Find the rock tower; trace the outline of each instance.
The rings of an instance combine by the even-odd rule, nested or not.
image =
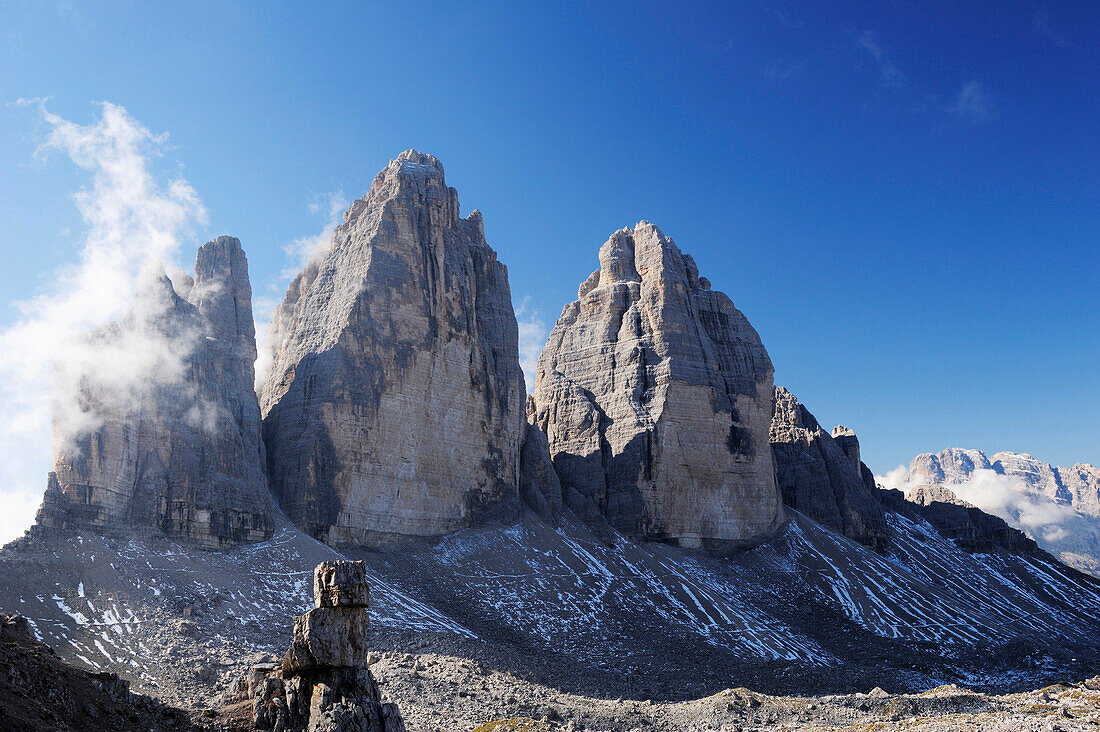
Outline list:
[[[259,729],[291,732],[405,732],[405,727],[396,704],[381,702],[379,687],[369,670],[367,641],[369,593],[364,562],[340,560],[317,565],[314,577],[314,609],[294,619],[294,638],[280,669],[259,669],[250,681],[255,726]]]
[[[410,150],[397,157],[375,179],[368,194],[350,205],[329,249],[295,279],[273,320],[274,363],[261,393],[264,429],[274,493],[290,518],[312,535],[334,545],[378,545],[409,537],[445,534],[487,519],[518,516],[520,450],[525,436],[523,375],[519,365],[517,324],[512,307],[507,272],[485,240],[481,213],[460,218],[457,192],[445,184],[443,167],[435,157]]]
[[[89,335],[85,344],[92,354],[89,373],[79,374],[81,387],[78,397],[55,397],[80,403],[64,405],[97,425],[92,429],[70,430],[69,421],[55,419],[55,462],[37,519],[37,526],[115,534],[133,531],[161,533],[212,548],[267,539],[273,530],[272,503],[265,476],[260,414],[254,387],[255,339],[247,261],[239,240],[225,235],[199,248],[193,277],[176,286],[162,274],[138,291],[133,311],[122,321]],[[171,378],[154,371],[120,388],[108,366],[119,354],[139,350],[142,356],[157,350],[177,367]],[[129,368],[127,362],[113,368]]]
[[[722,551],[774,532],[785,518],[775,481],[768,435],[774,401],[772,364],[756,331],[725,294],[712,290],[692,260],[655,226],[645,221],[615,233],[599,250],[600,267],[579,288],[578,299],[564,308],[540,357],[530,420],[545,434],[567,507],[591,523],[601,518],[614,528],[630,536]]]
[[[786,505],[823,524],[879,551],[886,549],[889,533],[884,508],[879,497],[873,474],[861,461],[858,439],[853,431],[839,426],[831,433],[824,431],[811,413],[785,388],[777,386],[775,414],[770,429],[771,446],[775,461],[777,482]]]

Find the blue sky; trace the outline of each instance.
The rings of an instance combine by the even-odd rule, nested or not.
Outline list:
[[[465,211],[482,210],[488,239],[509,269],[514,300],[533,330],[550,325],[597,262],[597,249],[613,231],[644,218],[658,224],[750,318],[774,359],[777,383],[788,386],[824,424],[846,423],[860,434],[865,461],[880,474],[920,452],[955,446],[1025,451],[1055,463],[1100,462],[1100,296],[1100,104],[1100,5],[1093,3],[809,3],[622,4],[320,3],[306,10],[283,3],[0,2],[0,328],[19,319],[17,303],[54,286],[56,268],[76,261],[86,226],[71,196],[89,185],[89,174],[60,152],[39,150],[50,129],[40,107],[15,100],[45,98],[48,112],[81,125],[94,124],[110,101],[154,133],[167,135],[151,165],[161,179],[186,178],[206,209],[180,260],[204,240],[225,232],[240,237],[250,258],[254,290],[262,301],[279,297],[288,265],[287,246],[324,228],[330,200],[358,198],[389,159],[410,146],[440,157]]]

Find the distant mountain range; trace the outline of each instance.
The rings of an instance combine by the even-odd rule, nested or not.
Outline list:
[[[949,448],[937,453],[926,453],[914,457],[899,487],[910,492],[924,485],[941,486],[951,490],[957,497],[1001,518],[1022,531],[1066,564],[1100,577],[1100,468],[1082,462],[1069,467],[1058,467],[1037,459],[1026,453],[1000,452],[990,456],[978,450]]]

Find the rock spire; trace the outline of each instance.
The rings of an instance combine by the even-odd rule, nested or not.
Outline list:
[[[410,150],[399,155],[375,179],[368,194],[351,205],[333,236],[330,248],[296,278],[273,321],[274,360],[260,397],[274,493],[288,516],[312,535],[335,545],[379,545],[409,537],[445,534],[483,520],[518,516],[519,454],[525,435],[523,378],[518,359],[518,331],[505,269],[485,240],[481,213],[460,218],[457,192],[445,184],[443,167],[435,157]]]
[[[194,278],[184,281],[179,292],[164,275],[145,283],[128,318],[88,336],[89,372],[80,375],[79,412],[96,426],[90,429],[72,427],[73,419],[55,420],[55,462],[37,521],[39,527],[92,530],[103,533],[154,532],[212,547],[262,540],[272,533],[272,505],[265,476],[259,407],[253,387],[256,350],[247,259],[237,238],[222,236],[198,249]],[[169,375],[153,373],[121,388],[114,378],[111,354],[156,351],[176,368]]]
[[[712,289],[692,260],[655,226],[645,221],[614,233],[599,251],[600,268],[579,287],[578,299],[565,307],[539,360],[531,420],[546,436],[567,507],[591,523],[600,518],[625,535],[723,551],[775,531],[785,520],[767,436],[774,403],[772,363],[756,332],[727,296]]]

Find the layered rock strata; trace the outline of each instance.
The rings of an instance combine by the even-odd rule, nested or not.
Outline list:
[[[645,221],[614,233],[599,251],[600,268],[579,287],[578,299],[564,308],[539,359],[531,421],[546,435],[566,506],[595,525],[601,521],[630,536],[722,551],[775,531],[785,519],[774,477],[768,433],[773,411],[773,367],[758,334],[725,294],[712,290],[691,259],[655,226]]]
[[[523,378],[518,359],[518,333],[505,269],[486,242],[480,212],[461,219],[456,191],[445,184],[443,166],[432,156],[407,150],[376,177],[367,196],[354,202],[332,237],[331,248],[297,276],[273,321],[274,363],[261,393],[272,488],[285,512],[311,535],[336,545],[379,545],[407,537],[445,534],[486,519],[517,516],[520,451],[525,435]]]
[[[1087,516],[1100,517],[1100,468],[1089,464],[1077,463],[1069,467],[1056,466],[1027,454],[1002,451],[989,456],[979,450],[949,448],[936,453],[924,453],[911,460],[905,481],[914,486],[926,484],[939,485],[954,485],[964,483],[972,479],[979,470],[987,470],[1010,479],[1017,490],[1041,495],[1055,502],[1069,506]]]
[[[785,388],[777,386],[775,411],[770,430],[771,447],[775,462],[776,479],[786,505],[843,534],[877,550],[884,550],[888,541],[888,526],[872,472],[861,462],[858,438],[849,428],[837,427],[831,434],[823,430],[812,414]]]
[[[260,415],[253,384],[256,348],[246,256],[236,238],[222,236],[198,249],[194,278],[183,282],[179,292],[163,274],[140,289],[132,312],[124,320],[89,336],[85,345],[90,356],[87,373],[79,374],[79,407],[55,401],[55,416],[62,406],[80,417],[55,418],[55,461],[36,524],[41,527],[92,530],[103,533],[155,532],[212,547],[266,539],[272,534],[272,504],[265,477]],[[135,360],[153,355],[164,361],[138,377],[122,378]]]
[[[405,728],[397,705],[382,703],[379,688],[368,667],[367,640],[369,593],[364,562],[341,561],[323,562],[315,569],[314,586],[315,609],[295,618],[293,642],[279,668],[259,667],[249,676],[248,684],[253,703],[253,721],[257,729],[289,732],[404,732]]]

